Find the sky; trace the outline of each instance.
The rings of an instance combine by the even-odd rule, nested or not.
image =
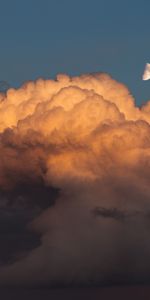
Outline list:
[[[81,73],[104,72],[111,74],[116,79],[126,84],[136,99],[136,103],[139,105],[150,99],[150,83],[141,80],[145,64],[150,60],[149,18],[150,6],[149,0],[128,0],[124,1],[116,0],[75,0],[77,1],[69,0],[28,0],[24,1],[16,0],[11,1],[7,0],[1,0],[0,5],[0,35],[1,39],[0,62],[0,80],[5,80],[12,86],[16,87],[28,80],[33,80],[39,77],[48,78],[54,78],[57,73],[66,73],[70,75],[77,75]]]
[[[120,286],[150,284],[150,113],[150,81],[141,81],[145,65],[150,59],[149,19],[150,5],[149,0],[138,1],[68,0],[37,1],[1,0],[0,5],[0,28],[1,32],[0,81],[6,82],[12,87],[5,93],[0,93],[0,288],[11,287],[33,288],[68,287]]]

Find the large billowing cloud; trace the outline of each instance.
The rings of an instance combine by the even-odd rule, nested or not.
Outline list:
[[[17,90],[9,89],[6,95],[1,94],[0,111],[0,222],[6,229],[1,234],[1,241],[3,249],[0,254],[5,252],[6,246],[12,247],[13,242],[7,245],[8,238],[12,233],[13,215],[16,220],[13,233],[17,232],[15,239],[16,246],[11,256],[9,252],[1,259],[0,276],[1,284],[45,285],[62,284],[96,284],[147,281],[150,274],[150,140],[150,101],[141,108],[136,107],[133,97],[125,86],[112,79],[109,75],[100,73],[70,78],[66,75],[58,75],[56,80],[46,80],[40,79],[35,82],[28,82]],[[20,223],[22,229],[18,234]],[[19,238],[19,248],[17,242]]]

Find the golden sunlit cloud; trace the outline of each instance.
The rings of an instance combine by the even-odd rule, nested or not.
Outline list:
[[[150,101],[141,108],[137,107],[133,97],[126,86],[116,81],[107,74],[99,73],[95,74],[87,74],[72,78],[63,74],[58,75],[56,80],[47,80],[39,79],[35,82],[28,82],[18,89],[9,89],[5,96],[1,93],[0,112],[0,189],[11,190],[20,182],[28,180],[32,182],[43,180],[45,186],[50,186],[60,189],[60,194],[54,206],[48,209],[31,223],[32,230],[42,232],[41,245],[29,253],[26,257],[15,262],[9,266],[1,268],[0,275],[0,281],[28,283],[33,282],[59,282],[65,279],[67,283],[74,282],[101,282],[118,274],[139,280],[141,275],[150,272],[150,264],[146,262],[150,257],[150,252],[149,234],[147,230],[150,207]],[[129,263],[133,258],[134,249],[136,249],[133,264],[125,264],[125,260]],[[143,255],[146,248],[146,259],[141,259],[141,252]],[[116,263],[120,254],[120,265]]]

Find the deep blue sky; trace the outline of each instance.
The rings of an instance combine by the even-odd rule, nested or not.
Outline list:
[[[150,0],[11,0],[0,0],[0,80],[5,80],[14,86],[20,85],[23,81],[40,77],[53,77],[58,73],[64,72],[73,75],[88,72],[102,71],[110,73],[116,79],[127,84],[139,104],[146,100],[150,99],[150,81],[144,82],[140,79],[146,62],[150,61]]]

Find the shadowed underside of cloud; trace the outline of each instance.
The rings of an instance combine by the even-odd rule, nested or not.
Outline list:
[[[0,193],[1,204],[0,211],[0,245],[1,243],[0,252],[0,265],[9,264],[13,262],[20,257],[21,258],[26,256],[33,248],[38,247],[41,243],[41,234],[37,232],[33,232],[29,226],[30,222],[42,212],[42,210],[54,205],[56,197],[58,196],[58,190],[54,188],[44,186],[41,181],[36,183],[33,182],[24,182],[19,184],[14,188],[11,191],[7,190],[1,190]]]
[[[98,73],[96,74],[87,74],[71,78],[66,75],[58,75],[56,80],[47,80],[39,79],[35,82],[27,82],[17,90],[11,88],[5,93],[0,94],[0,241],[1,245],[0,254],[0,285],[86,285],[118,283],[148,282],[150,274],[150,179],[150,101],[141,108],[136,107],[132,96],[126,87],[113,79],[107,74]]]
[[[116,208],[111,208],[109,209],[101,207],[96,207],[93,211],[94,216],[97,216],[105,218],[111,218],[118,221],[122,221],[129,217],[134,216],[134,214],[132,215],[128,214],[128,212],[121,211]]]

